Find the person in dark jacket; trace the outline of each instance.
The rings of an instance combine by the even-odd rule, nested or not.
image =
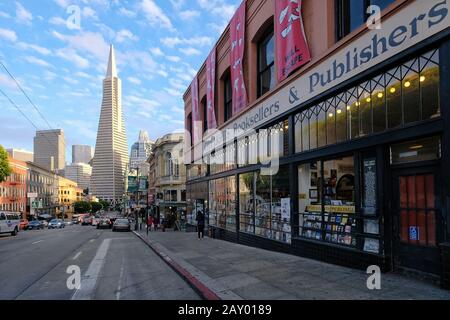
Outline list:
[[[202,211],[198,211],[196,217],[197,224],[198,238],[199,240],[203,238],[204,238],[205,217],[205,216]]]

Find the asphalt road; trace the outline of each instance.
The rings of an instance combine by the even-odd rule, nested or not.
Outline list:
[[[21,231],[17,237],[13,237],[0,235],[0,300],[24,299],[29,300],[130,300],[196,300],[201,299],[190,286],[171,269],[133,233],[121,232],[114,233],[110,230],[98,230],[94,227],[76,225],[57,230],[43,230]],[[76,268],[80,270],[80,287],[69,289],[67,285],[76,285]],[[67,273],[69,267],[73,268],[71,273]]]

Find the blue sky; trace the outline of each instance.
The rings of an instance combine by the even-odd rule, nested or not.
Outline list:
[[[139,130],[146,129],[152,139],[184,127],[182,95],[231,18],[241,0],[26,0],[16,1],[0,1],[0,59],[18,80],[53,128],[63,128],[66,136],[67,152],[67,161],[70,161],[70,150],[72,144],[88,144],[94,146],[100,110],[103,79],[105,75],[110,42],[115,45],[119,75],[122,80],[123,102],[129,146],[137,139]],[[19,112],[0,95],[0,144],[6,147],[24,148],[32,151],[35,130]],[[26,100],[2,68],[0,68],[0,86],[40,129],[48,129],[48,125]],[[68,28],[67,21],[73,22],[66,8],[73,5],[80,9],[80,29]]]

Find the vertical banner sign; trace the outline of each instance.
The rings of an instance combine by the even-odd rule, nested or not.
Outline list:
[[[230,23],[231,45],[230,63],[231,65],[231,82],[233,90],[232,99],[232,103],[233,115],[236,114],[242,110],[247,106],[247,93],[244,81],[243,66],[243,62],[245,46],[246,9],[246,1],[243,1],[241,5],[233,17]]]
[[[216,48],[214,48],[210,54],[207,59],[206,65],[207,73],[207,117],[208,129],[217,129],[217,124],[215,112],[215,90],[216,68]]]
[[[302,0],[276,0],[275,2],[276,10],[275,20],[276,46],[277,72],[278,81],[280,82],[287,78],[292,72],[310,61],[311,57],[305,35],[301,11],[302,5]]]
[[[201,123],[199,111],[199,102],[198,81],[198,77],[196,76],[191,84],[191,90],[192,112],[192,132],[191,133],[193,137],[193,143],[194,145],[199,142],[201,141],[201,137],[199,136],[199,132],[200,132],[198,126]]]

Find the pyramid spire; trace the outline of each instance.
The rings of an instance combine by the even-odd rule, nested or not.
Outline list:
[[[107,72],[106,74],[106,78],[109,78],[118,77],[116,65],[116,63],[114,47],[111,43],[110,50],[109,59]]]

